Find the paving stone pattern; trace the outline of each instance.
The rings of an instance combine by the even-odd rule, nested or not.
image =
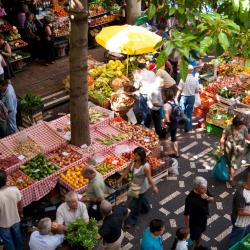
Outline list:
[[[185,199],[187,195],[192,189],[192,182],[194,177],[199,175],[205,177],[209,182],[209,190],[214,196],[216,200],[215,204],[210,205],[210,216],[208,220],[207,232],[202,236],[203,244],[214,249],[222,250],[227,249],[228,240],[232,228],[230,220],[232,196],[235,190],[228,184],[216,182],[210,178],[211,170],[216,161],[207,154],[217,145],[219,139],[206,133],[197,131],[184,135],[180,135],[178,139],[180,143],[181,153],[181,157],[178,159],[179,163],[179,170],[180,174],[176,177],[168,177],[161,180],[157,185],[160,191],[158,195],[153,195],[150,190],[148,194],[152,208],[150,212],[146,215],[141,215],[136,226],[128,231],[125,236],[123,250],[134,249],[140,249],[140,241],[143,232],[153,218],[159,218],[165,220],[166,231],[163,236],[164,242],[164,249],[170,249],[174,238],[175,232],[177,228],[183,226],[184,216],[183,217]],[[243,168],[237,176],[237,180],[241,180]]]

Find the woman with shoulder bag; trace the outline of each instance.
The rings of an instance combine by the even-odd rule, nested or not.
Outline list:
[[[239,169],[241,165],[241,162],[245,152],[246,148],[246,140],[250,140],[250,134],[248,134],[248,131],[244,123],[244,118],[242,118],[238,116],[236,116],[233,120],[231,125],[228,126],[223,132],[223,134],[220,141],[220,149],[222,154],[224,154],[226,160],[229,167],[230,182],[234,185],[234,180],[235,170]]]
[[[150,206],[145,194],[148,189],[150,184],[154,193],[158,193],[158,189],[154,183],[152,179],[150,166],[147,162],[145,149],[141,147],[137,147],[133,152],[134,156],[134,159],[127,169],[126,168],[121,177],[118,181],[120,183],[125,176],[131,171],[132,173],[132,181],[129,188],[128,195],[128,207],[130,208],[131,212],[128,218],[125,223],[125,228],[128,229],[136,224],[138,217],[141,213],[146,213],[150,210]]]

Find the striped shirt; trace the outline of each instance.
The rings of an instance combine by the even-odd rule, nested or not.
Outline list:
[[[250,224],[250,216],[239,216],[238,214],[235,224],[235,226],[240,227],[248,227]],[[250,211],[250,190],[244,189],[243,190],[243,196],[245,200],[245,207],[241,209],[247,210],[245,211]]]
[[[197,89],[199,89],[199,83],[198,79],[191,74],[188,74],[185,83],[182,79],[180,82],[178,86],[181,92],[181,95],[186,96],[194,96],[196,92]]]

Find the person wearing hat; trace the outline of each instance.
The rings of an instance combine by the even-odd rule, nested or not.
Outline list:
[[[199,92],[199,82],[198,80],[192,73],[194,69],[193,65],[188,65],[188,73],[187,77],[185,81],[181,80],[178,86],[179,90],[177,94],[177,100],[180,95],[181,95],[180,101],[180,105],[183,111],[186,115],[188,119],[184,126],[185,132],[189,132],[191,130],[192,126],[192,116],[195,100],[195,94]]]

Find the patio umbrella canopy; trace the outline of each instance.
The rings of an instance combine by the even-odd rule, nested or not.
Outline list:
[[[162,39],[160,36],[153,33],[142,27],[137,26],[125,25],[120,26],[111,26],[103,28],[101,32],[96,36],[96,40],[98,44],[99,44],[103,47],[112,52],[125,54],[130,55],[136,55],[154,52],[155,51],[154,46]]]

